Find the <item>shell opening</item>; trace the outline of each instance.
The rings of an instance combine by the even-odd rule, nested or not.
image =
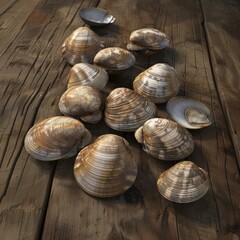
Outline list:
[[[207,115],[205,113],[201,112],[196,109],[187,109],[185,112],[185,116],[187,121],[189,122],[187,123],[194,124],[207,124],[207,126],[210,122]]]

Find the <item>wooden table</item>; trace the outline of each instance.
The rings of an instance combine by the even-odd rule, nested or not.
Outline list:
[[[1,112],[0,131],[1,140],[0,151],[0,240],[30,239],[105,240],[123,240],[187,239],[191,240],[240,239],[240,116],[240,0],[116,0],[112,1],[108,0],[0,0],[0,74]],[[177,69],[181,83],[181,90],[179,94],[197,98],[210,107],[214,117],[214,124],[204,129],[191,131],[196,145],[194,152],[187,158],[208,171],[210,179],[210,190],[201,200],[187,204],[176,204],[165,199],[157,192],[156,181],[160,173],[172,166],[174,162],[164,162],[151,157],[144,152],[134,138],[132,133],[117,133],[106,126],[103,120],[96,125],[86,124],[95,137],[107,133],[116,133],[126,138],[129,142],[139,165],[137,180],[132,188],[120,196],[109,199],[99,199],[89,196],[78,186],[73,176],[73,168],[74,158],[52,162],[41,162],[28,155],[24,148],[24,137],[28,130],[34,123],[51,116],[61,115],[58,109],[59,98],[66,89],[66,77],[71,67],[61,56],[60,48],[66,37],[77,28],[84,25],[78,16],[78,11],[89,6],[96,6],[107,9],[116,17],[115,23],[103,28],[93,29],[106,42],[106,46],[117,46],[125,48],[131,31],[145,27],[154,27],[164,32],[170,37],[171,46],[158,54],[149,57],[137,55],[136,66],[127,73],[112,77],[103,93],[105,97],[112,89],[122,86],[132,88],[132,82],[137,74],[155,63],[165,62]],[[167,117],[164,104],[158,106],[158,117]]]

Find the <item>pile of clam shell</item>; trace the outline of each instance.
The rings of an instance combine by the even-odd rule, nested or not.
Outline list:
[[[137,176],[137,165],[128,142],[122,137],[112,134],[106,134],[99,137],[92,143],[92,134],[78,119],[91,123],[96,123],[101,120],[104,103],[100,90],[104,90],[109,78],[108,73],[118,73],[133,66],[136,61],[135,56],[129,51],[139,51],[147,54],[156,52],[169,46],[169,39],[165,34],[156,29],[150,28],[139,29],[132,32],[126,49],[115,47],[104,48],[103,43],[94,31],[87,27],[79,27],[67,38],[62,46],[62,54],[66,61],[74,66],[70,70],[67,79],[67,90],[62,95],[59,101],[59,109],[64,116],[51,117],[37,123],[28,131],[24,142],[26,151],[35,158],[44,161],[50,161],[68,158],[77,154],[74,166],[74,175],[77,182],[84,191],[95,197],[112,197],[122,193],[132,186]],[[194,151],[194,142],[192,136],[185,127],[195,129],[209,126],[213,121],[210,111],[202,102],[186,97],[176,97],[180,88],[180,83],[176,69],[164,63],[157,63],[139,74],[133,82],[133,90],[123,87],[113,89],[105,100],[104,119],[106,124],[114,130],[126,132],[133,132],[137,141],[142,144],[143,148],[149,155],[164,161],[183,160]],[[189,161],[182,161],[161,174],[156,182],[160,194],[170,201],[185,203],[195,201],[205,195],[209,187],[209,179],[206,171]],[[166,108],[171,120],[157,117],[157,104],[167,102]]]

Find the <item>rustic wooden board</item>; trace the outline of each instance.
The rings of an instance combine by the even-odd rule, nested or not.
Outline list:
[[[7,52],[9,47],[14,39],[19,33],[21,29],[25,23],[30,14],[39,1],[40,0],[34,0],[29,2],[25,1],[21,1],[11,0],[10,1],[2,0],[0,4],[0,31],[1,35],[0,40],[0,53],[1,59],[2,61],[2,56]],[[18,10],[21,9],[21,11]]]
[[[28,155],[24,149],[23,143],[26,132],[35,122],[51,116],[60,115],[57,105],[60,95],[65,89],[65,80],[67,73],[66,69],[67,64],[61,59],[60,46],[64,39],[72,30],[71,23],[83,24],[76,16],[80,7],[95,5],[94,1],[50,1],[2,1],[0,9],[2,24],[0,43],[0,49],[1,59],[0,63],[1,73],[1,87],[0,91],[1,101],[0,105],[1,119],[0,134],[1,138],[0,149],[0,227],[1,239],[36,239],[40,237],[48,200],[53,175],[56,163],[47,163],[39,162]]]
[[[211,182],[211,190],[200,200],[190,204],[173,204],[160,196],[156,188],[156,181],[159,174],[173,164],[160,161],[147,155],[135,141],[132,133],[118,133],[108,128],[103,121],[96,125],[86,125],[96,137],[105,133],[117,133],[126,138],[130,143],[139,166],[138,177],[133,187],[125,193],[115,198],[107,199],[99,199],[91,197],[79,188],[73,177],[73,168],[74,158],[58,162],[54,178],[43,232],[42,239],[168,239],[238,239],[240,210],[239,205],[240,200],[239,175],[236,158],[227,126],[223,115],[214,83],[209,60],[207,44],[203,31],[201,9],[198,1],[185,0],[180,3],[176,0],[150,1],[140,1],[134,0],[130,3],[126,0],[113,2],[102,0],[98,6],[107,9],[116,16],[116,23],[103,29],[95,29],[96,32],[106,39],[107,46],[115,46],[126,47],[127,41],[131,31],[142,27],[155,27],[165,32],[169,35],[172,42],[171,48],[163,50],[159,55],[147,57],[137,55],[136,65],[145,68],[157,62],[165,62],[175,67],[179,73],[182,86],[180,94],[194,97],[206,103],[211,109],[214,115],[215,123],[208,128],[192,132],[196,145],[194,152],[188,159],[193,161],[202,167],[208,170]],[[112,77],[105,91],[105,95],[114,88],[120,86],[131,87],[132,81],[140,69],[136,67],[123,76]],[[159,106],[159,116],[167,116],[164,110],[164,106]],[[73,22],[70,26],[77,27]]]
[[[205,23],[205,28],[209,45],[209,51],[211,59],[215,82],[217,87],[223,110],[227,120],[234,146],[238,159],[238,163],[240,168],[240,126],[239,122],[240,116],[240,109],[239,100],[240,86],[239,82],[240,70],[239,66],[240,64],[240,35],[239,31],[240,27],[240,2],[237,0],[212,0],[214,1],[201,0]]]

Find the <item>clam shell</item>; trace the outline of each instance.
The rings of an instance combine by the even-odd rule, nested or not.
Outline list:
[[[98,66],[86,63],[78,63],[73,66],[70,70],[67,81],[68,83],[68,88],[76,86],[85,85],[91,86],[100,90],[104,88],[108,81],[108,75],[106,71],[102,68],[98,67]]]
[[[94,58],[94,64],[95,64],[109,71],[118,71],[123,70],[129,68],[134,64],[136,60],[133,54],[126,50],[118,47],[108,47],[110,48],[106,48],[98,52]]]
[[[103,48],[103,44],[100,40],[99,38],[90,28],[86,27],[81,27],[77,29],[67,38],[62,46],[62,54],[66,61],[73,65],[81,62],[92,63],[95,55],[98,52]]]
[[[82,9],[79,11],[79,15],[84,22],[91,26],[104,26],[108,24],[112,23],[116,20],[115,19],[112,15],[108,14],[108,11],[105,10],[100,8],[91,7],[89,8]]]
[[[197,129],[205,127],[211,125],[213,122],[213,118],[210,111],[206,105],[199,101],[188,97],[178,96],[180,97],[175,97],[170,100],[169,101],[166,106],[166,109],[171,118],[175,121],[180,125],[186,128],[193,129]]]
[[[106,100],[105,113],[105,121],[108,126],[116,130],[121,131],[134,131],[138,128],[143,125],[144,122],[151,118],[156,116],[157,109],[154,103],[146,99],[137,93],[130,89],[124,88],[115,88],[109,95]]]
[[[194,149],[194,143],[193,139],[191,135],[187,130],[176,123],[170,120],[162,118],[152,118],[144,123],[142,127],[135,132],[135,138],[141,143],[143,143],[143,149],[150,155],[159,159],[164,160],[177,160],[182,159],[186,157],[191,154]]]
[[[178,77],[175,69],[166,64],[163,64],[159,63],[152,66],[143,72],[138,75],[135,79],[133,83],[133,87],[136,92],[151,100],[152,102],[157,103],[162,103],[166,102],[170,99],[178,94],[180,87],[180,82],[178,79]]]
[[[112,197],[118,195],[122,193],[132,186],[136,178],[137,174],[137,165],[134,159],[129,146],[128,142],[123,138],[119,136],[111,134],[107,134],[100,137],[92,144],[81,150],[76,159],[74,166],[74,172],[75,178],[79,185],[84,190],[89,194],[93,196],[100,197]]]
[[[90,86],[79,86],[77,87],[73,87],[67,90],[61,97],[59,103],[59,108],[61,112],[65,115],[70,116],[74,116],[84,118],[84,116],[92,116],[92,118],[89,117],[84,119],[88,121],[88,122],[93,123],[100,121],[101,117],[101,111],[102,101],[101,94],[98,90],[93,88]]]
[[[129,39],[129,44],[127,45],[127,49],[133,51],[151,50],[155,51],[168,47],[170,42],[169,39],[165,33],[159,31],[159,30],[151,28],[142,28],[144,29],[139,29],[132,32]]]
[[[97,111],[99,112],[96,112],[92,114],[89,115],[81,116],[81,120],[82,120],[89,123],[97,123],[101,120],[102,116],[102,111]]]
[[[171,201],[179,203],[187,203],[195,201],[203,197],[207,192],[209,188],[209,180],[207,172],[203,169],[199,167],[191,161],[184,161],[176,164],[172,167],[161,174],[160,175],[157,182],[158,189],[162,196]]]
[[[34,125],[28,132],[25,137],[25,148],[27,152],[35,158],[41,160],[45,161],[56,160],[70,157],[76,154],[80,149],[84,147],[91,142],[92,136],[88,129],[85,128],[83,124],[79,121],[75,119],[69,117],[61,116],[57,116],[46,119]]]

